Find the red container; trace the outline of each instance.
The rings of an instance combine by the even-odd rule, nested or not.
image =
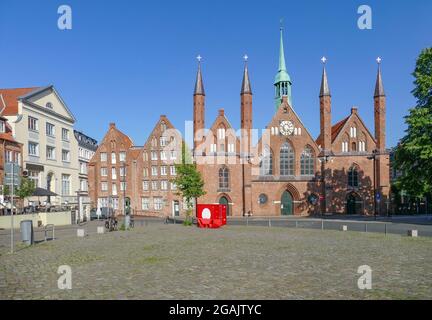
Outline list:
[[[203,228],[218,228],[226,224],[226,205],[202,204],[197,204],[197,222],[198,227]]]

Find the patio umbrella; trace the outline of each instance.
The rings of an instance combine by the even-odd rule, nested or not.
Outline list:
[[[48,196],[58,196],[57,194],[53,192],[46,189],[41,188],[37,187],[32,195],[33,196],[39,197]]]

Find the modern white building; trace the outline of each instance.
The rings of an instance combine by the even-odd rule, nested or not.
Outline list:
[[[98,147],[97,140],[94,139],[77,130],[74,130],[74,136],[78,143],[78,151],[79,173],[79,196],[78,200],[79,206],[79,220],[83,222],[84,216],[88,221],[90,217],[91,203],[88,191],[89,191],[88,178],[88,164],[90,160],[93,156]]]
[[[77,193],[80,189],[79,177],[78,142],[75,138],[73,126],[76,120],[72,113],[57,91],[53,86],[42,87],[11,89],[0,89],[0,93],[5,105],[2,115],[7,118],[11,126],[14,138],[23,145],[23,169],[27,171],[30,179],[34,181],[35,185],[55,192],[58,196],[49,199],[52,205],[71,205],[77,203]]]

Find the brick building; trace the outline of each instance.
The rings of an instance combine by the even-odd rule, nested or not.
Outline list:
[[[222,108],[208,130],[205,125],[206,96],[201,66],[199,62],[193,97],[193,150],[194,160],[204,179],[206,194],[198,199],[198,203],[219,203],[227,205],[229,215],[238,216],[249,214],[257,216],[306,215],[334,213],[361,214],[385,213],[388,207],[390,187],[389,176],[389,156],[385,147],[386,101],[379,64],[374,92],[375,130],[374,135],[366,126],[355,106],[348,116],[332,126],[331,95],[325,64],[323,70],[319,95],[320,136],[314,139],[297,114],[292,104],[291,91],[292,82],[287,70],[284,56],[283,33],[281,28],[280,43],[279,68],[274,81],[276,110],[265,129],[258,132],[253,127],[253,96],[247,63],[245,65],[240,94],[240,128],[235,129]],[[164,115],[159,121],[144,147],[132,147],[132,141],[112,126],[91,162],[94,168],[93,186],[92,200],[102,203],[111,187],[109,178],[101,178],[99,174],[101,164],[100,153],[104,151],[107,155],[114,150],[113,144],[127,155],[127,196],[131,197],[133,207],[138,214],[163,215],[176,214],[175,206],[183,202],[165,182],[163,190],[160,185],[170,177],[165,171],[161,174],[161,166],[171,166],[160,162],[161,153],[170,151],[162,146],[162,123],[175,130]],[[100,184],[108,181],[103,192]]]

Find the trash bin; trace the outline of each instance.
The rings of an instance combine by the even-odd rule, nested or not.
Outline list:
[[[21,236],[22,242],[26,243],[28,245],[32,245],[34,242],[34,237],[33,224],[32,220],[22,220],[20,224]]]

